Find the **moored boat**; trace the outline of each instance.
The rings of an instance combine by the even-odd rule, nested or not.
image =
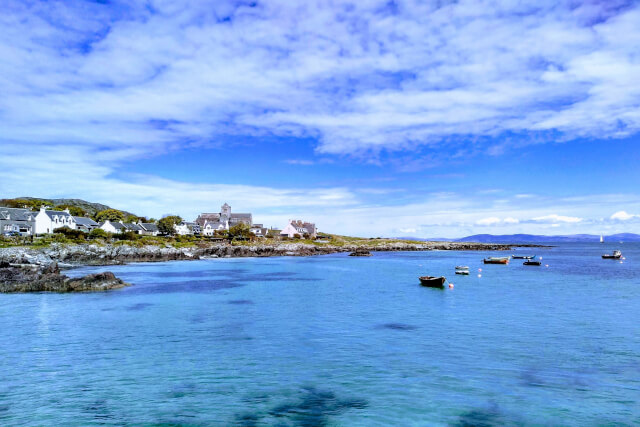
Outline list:
[[[490,257],[483,259],[484,264],[508,264],[509,262],[509,257]]]
[[[446,280],[447,279],[443,276],[439,277],[429,276],[422,276],[420,277],[419,278],[421,286],[439,288],[444,288],[444,284]]]
[[[622,255],[621,251],[617,250],[614,250],[612,254],[606,254],[602,255],[602,258],[605,259],[619,259],[623,256]]]
[[[511,258],[514,259],[528,259],[526,260],[532,259],[536,257],[536,255],[511,255]]]
[[[455,274],[464,275],[468,275],[470,274],[469,267],[467,266],[456,266],[455,269]]]
[[[530,260],[526,260],[523,264],[523,265],[532,266],[541,266],[541,261]]]

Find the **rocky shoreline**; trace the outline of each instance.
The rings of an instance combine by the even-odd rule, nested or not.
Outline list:
[[[443,250],[485,250],[502,251],[511,249],[514,245],[459,242],[427,242],[418,244],[414,243],[396,242],[377,244],[315,245],[311,244],[282,242],[274,244],[252,245],[233,245],[226,243],[218,243],[200,247],[190,247],[178,248],[171,246],[147,246],[139,247],[124,245],[70,244],[72,245],[54,244],[45,248],[13,247],[0,249],[0,262],[15,264],[47,266],[56,263],[67,267],[83,265],[110,265],[134,262],[157,262],[175,260],[194,260],[208,258],[254,257],[289,256],[307,256],[366,250],[371,251],[420,251]],[[516,245],[520,246],[538,246],[536,245]]]
[[[66,293],[71,292],[88,292],[103,291],[121,288],[129,285],[116,277],[112,272],[97,273],[78,278],[71,278],[60,273],[57,263],[53,263],[47,266],[29,265],[11,265],[5,262],[0,262],[0,293],[50,292]]]
[[[157,262],[177,260],[193,260],[213,258],[289,256],[307,256],[346,252],[353,254],[362,255],[377,251],[420,251],[443,250],[485,250],[502,251],[511,249],[514,245],[459,242],[427,242],[423,243],[391,242],[383,242],[336,245],[317,245],[302,243],[279,242],[274,244],[250,245],[232,245],[228,243],[219,243],[207,245],[203,247],[144,246],[81,244],[56,244],[43,248],[16,247],[0,248],[0,293],[39,292],[79,292],[102,291],[121,288],[130,285],[115,277],[110,271],[73,279],[61,274],[59,268],[86,265],[113,265],[134,262]],[[537,245],[517,245],[521,246],[539,246]]]

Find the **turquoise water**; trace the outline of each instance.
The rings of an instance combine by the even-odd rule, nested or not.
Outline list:
[[[537,253],[549,267],[525,267],[517,259],[507,266],[480,264],[483,256],[501,254],[477,252],[376,253],[370,258],[355,258],[341,254],[314,257],[250,258],[138,264],[73,270],[73,276],[107,269],[136,286],[106,293],[0,295],[0,362],[0,425],[221,425],[257,426],[464,425],[640,425],[640,244],[619,245],[563,245],[552,249],[518,250],[522,253]],[[419,287],[417,276],[428,273],[447,276],[455,288],[442,290]],[[623,263],[600,259],[600,254],[619,246],[626,258]],[[454,276],[454,265],[470,265],[473,275]]]

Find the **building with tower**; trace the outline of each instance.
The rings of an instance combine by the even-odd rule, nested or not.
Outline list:
[[[232,213],[231,206],[226,203],[221,207],[220,213],[203,213],[199,215],[195,222],[200,226],[202,234],[206,236],[212,236],[216,230],[227,230],[237,224],[243,223],[251,227],[252,225],[252,213]]]

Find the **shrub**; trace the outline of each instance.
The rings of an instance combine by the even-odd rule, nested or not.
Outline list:
[[[171,216],[167,216],[159,220],[157,225],[160,232],[165,235],[175,235],[175,230],[174,226],[182,222],[182,218],[178,216],[172,215]]]
[[[125,231],[127,232],[118,233],[113,236],[119,240],[127,240],[131,241],[138,240],[141,236],[135,232],[133,231]]]
[[[61,234],[70,239],[75,240],[85,240],[85,233],[80,230],[70,228],[65,226],[65,227],[55,229],[54,232],[56,234]]]
[[[96,222],[103,222],[107,220],[112,221],[120,221],[124,220],[124,215],[121,211],[114,209],[107,209],[96,213],[95,218]]]
[[[96,239],[100,238],[105,239],[110,237],[110,234],[105,231],[105,230],[98,228],[97,228],[91,231],[88,236],[92,239]]]

